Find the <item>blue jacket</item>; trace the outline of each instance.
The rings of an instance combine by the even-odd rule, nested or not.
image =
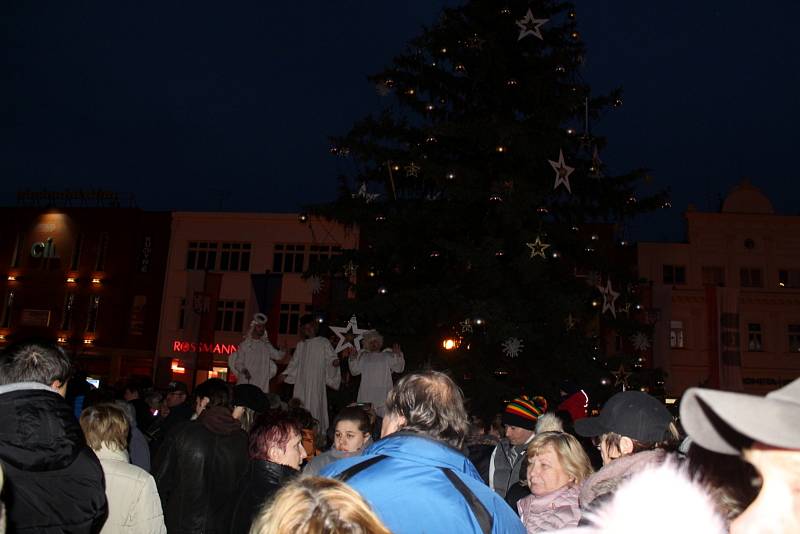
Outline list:
[[[455,474],[478,499],[492,518],[492,534],[525,534],[526,530],[516,514],[501,497],[485,484],[470,461],[460,452],[444,443],[423,436],[406,433],[391,434],[367,448],[362,456],[340,460],[324,468],[320,473],[324,476],[335,477],[352,466],[382,455],[387,457],[355,474],[347,482],[367,500],[388,528],[395,534],[426,533],[482,533],[480,525],[464,496],[442,470],[444,468]]]

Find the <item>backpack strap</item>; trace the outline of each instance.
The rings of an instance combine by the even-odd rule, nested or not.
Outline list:
[[[461,479],[450,469],[439,467],[448,479],[464,498],[477,521],[481,529],[484,534],[491,534],[493,527],[493,518],[485,506]]]
[[[347,482],[351,478],[362,471],[385,459],[386,455],[378,455],[350,467],[338,474],[335,478],[343,482]]]

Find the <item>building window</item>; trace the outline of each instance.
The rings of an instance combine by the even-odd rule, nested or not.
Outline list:
[[[321,263],[328,262],[333,257],[341,254],[341,247],[337,245],[311,245],[309,248],[309,271],[315,271],[316,267]]]
[[[2,316],[0,319],[0,326],[4,328],[10,327],[15,295],[14,289],[7,292],[6,297],[3,304]]]
[[[70,270],[74,271],[79,269],[80,259],[83,242],[84,238],[82,233],[79,233],[75,241],[70,264]]]
[[[185,324],[186,302],[186,297],[180,298],[179,314],[178,325],[178,329],[181,330],[185,328]]]
[[[100,297],[98,296],[91,296],[89,300],[89,308],[87,317],[86,332],[89,333],[93,333],[97,331],[97,323],[99,311]]]
[[[281,307],[279,323],[279,334],[289,334],[294,335],[298,334],[300,313],[300,304],[281,304]]]
[[[792,288],[800,288],[800,269],[784,269],[778,271],[778,283],[779,287]]]
[[[242,332],[243,328],[245,300],[219,300],[217,304],[217,308],[215,326],[215,330],[229,332]]]
[[[740,287],[763,287],[762,274],[761,269],[755,268],[740,268]]]
[[[74,305],[75,297],[75,293],[68,293],[65,297],[62,313],[61,323],[60,330],[70,330],[72,326],[72,317]]]
[[[250,268],[251,247],[251,243],[222,243],[220,258],[220,262],[219,271],[237,271],[248,272]]]
[[[15,268],[19,267],[21,259],[24,253],[23,250],[25,240],[25,236],[22,232],[18,232],[16,238],[15,246],[13,252],[12,256],[11,267]]]
[[[800,324],[788,324],[788,330],[789,352],[800,352]]]
[[[273,271],[277,273],[300,273],[304,272],[304,267],[305,245],[291,244],[274,244]]]
[[[109,236],[108,232],[102,232],[99,237],[97,257],[95,267],[95,271],[104,271],[107,256],[107,252],[109,243]]]
[[[673,265],[663,265],[663,284],[670,284],[679,285],[686,284],[686,271],[685,266]]]
[[[218,246],[219,244],[215,242],[190,242],[187,253],[186,268],[188,270],[211,271],[215,270]]]
[[[721,287],[725,287],[725,271],[723,267],[709,266],[704,266],[702,269],[702,280],[704,285],[709,285]]]
[[[754,352],[758,352],[763,350],[763,343],[762,328],[760,323],[748,323],[748,351]]]
[[[674,349],[685,348],[685,334],[684,330],[683,321],[673,320],[670,323],[670,347]]]

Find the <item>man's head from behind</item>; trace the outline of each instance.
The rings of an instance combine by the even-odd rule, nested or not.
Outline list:
[[[388,395],[386,406],[386,415],[383,422],[382,437],[400,430],[405,430],[425,435],[446,442],[457,449],[461,447],[469,429],[469,419],[464,406],[463,394],[458,386],[445,374],[434,371],[428,371],[408,375],[400,379]]]
[[[211,378],[201,384],[195,389],[196,407],[195,411],[198,415],[208,408],[215,407],[222,407],[231,410],[231,392],[227,383],[221,379]]]
[[[692,388],[685,393],[681,403],[681,417],[684,427],[697,444],[707,449],[723,454],[743,454],[761,475],[762,485],[758,497],[731,525],[731,533],[758,532],[778,533],[789,532],[800,532],[800,427],[797,423],[800,412],[800,378],[764,397],[729,392]]]
[[[28,341],[9,346],[0,353],[0,385],[24,382],[34,382],[50,386],[65,395],[67,383],[72,374],[72,366],[68,356],[61,348],[51,342],[35,341]]]

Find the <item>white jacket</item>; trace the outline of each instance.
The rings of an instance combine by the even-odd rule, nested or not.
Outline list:
[[[95,452],[101,464],[105,477],[109,514],[100,534],[134,533],[139,534],[165,534],[166,530],[160,499],[155,482],[152,476],[142,469],[129,463],[127,451],[112,450],[103,445],[101,449]]]

